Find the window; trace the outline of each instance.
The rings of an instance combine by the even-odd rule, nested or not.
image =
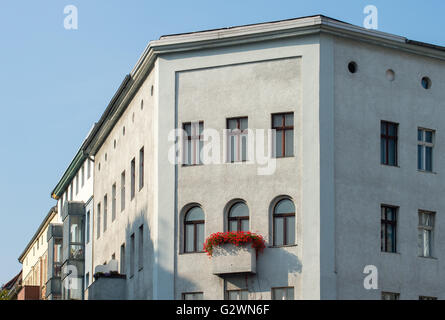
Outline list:
[[[125,274],[125,244],[124,242],[121,246],[120,251],[120,274]]]
[[[121,210],[122,212],[125,208],[125,170],[124,170],[121,175]]]
[[[79,190],[79,173],[77,173],[75,178],[76,184],[76,195],[78,194]]]
[[[101,207],[100,203],[98,203],[97,208],[96,218],[97,226],[97,240],[100,236],[100,227],[101,223],[100,218]]]
[[[134,274],[134,270],[135,252],[135,236],[133,233],[130,238],[130,276],[131,278]]]
[[[85,186],[84,185],[85,178],[85,174],[84,165],[82,165],[81,170],[81,187]]]
[[[86,160],[87,164],[87,179],[89,179],[91,175],[91,163],[90,159],[88,159]]]
[[[382,206],[381,209],[381,252],[390,252],[394,253],[397,252],[397,247],[396,243],[397,237],[396,233],[397,229],[397,208],[392,206]]]
[[[138,265],[139,271],[142,270],[143,266],[143,230],[143,226],[142,224],[139,228],[138,247]]]
[[[86,239],[86,243],[89,243],[90,239],[90,211],[87,211],[86,218],[86,233],[85,237]]]
[[[114,183],[112,187],[112,221],[114,221],[116,216],[116,183]]]
[[[400,296],[400,294],[399,293],[387,292],[382,292],[381,295],[381,299],[384,300],[399,300]]]
[[[105,195],[103,201],[103,230],[104,234],[107,228],[107,212],[108,206],[107,195]]]
[[[433,234],[434,226],[434,221],[435,213],[431,212],[423,211],[419,211],[419,215],[418,238],[418,255],[421,257],[432,257],[433,253],[433,248],[434,232]]]
[[[184,165],[195,165],[202,164],[201,153],[203,146],[203,138],[202,134],[204,126],[204,123],[202,122],[186,123],[183,124],[183,130],[185,131],[184,142],[184,148],[183,146],[184,153],[183,157]]]
[[[291,245],[295,244],[295,209],[294,205],[292,201],[288,199],[283,199],[276,204],[273,211],[273,245],[276,246],[287,245]]]
[[[240,290],[227,290],[226,293],[226,300],[248,300],[248,290],[242,290],[238,289]]]
[[[434,131],[432,130],[418,128],[418,170],[421,170],[431,172],[433,171],[433,163]]]
[[[284,287],[280,288],[272,288],[272,300],[294,300],[294,288],[292,287]]]
[[[437,300],[437,297],[423,296],[419,296],[419,300]]]
[[[133,158],[131,162],[131,188],[130,186],[131,201],[134,198],[135,194],[135,158]]]
[[[71,182],[70,187],[70,200],[73,201],[73,182]]]
[[[249,210],[247,206],[244,202],[239,201],[232,205],[229,211],[228,218],[228,231],[249,231]]]
[[[247,160],[247,153],[248,137],[247,133],[248,125],[248,117],[242,117],[240,118],[235,118],[227,119],[228,139],[228,146],[227,150],[229,162],[239,162]]]
[[[348,63],[348,68],[349,72],[353,74],[357,72],[358,67],[356,62],[352,61]]]
[[[431,88],[432,83],[431,79],[427,77],[423,77],[421,80],[421,84],[424,89],[426,89],[426,90]]]
[[[190,209],[189,209],[185,216],[184,223],[184,252],[199,252],[203,251],[204,235],[204,228],[205,218],[204,213],[200,207],[196,206]]]
[[[381,164],[393,166],[398,166],[398,153],[397,149],[398,139],[398,124],[390,122],[385,121],[381,121]]]
[[[85,278],[85,288],[88,288],[89,284],[89,273],[86,273]]]
[[[185,300],[203,300],[203,293],[201,292],[197,292],[193,293],[183,293],[182,295],[182,299]]]
[[[276,114],[272,115],[272,129],[275,130],[274,155],[276,158],[287,157],[293,156],[294,150],[294,116],[292,112],[286,113]]]
[[[144,147],[142,147],[139,152],[139,191],[143,188],[144,184]]]

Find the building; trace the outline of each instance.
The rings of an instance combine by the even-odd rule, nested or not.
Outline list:
[[[5,292],[5,295],[4,299],[9,300],[17,300],[18,296],[19,291],[20,292],[22,285],[22,271],[20,271],[17,275],[1,287],[1,291]]]
[[[52,207],[47,214],[34,235],[18,259],[22,266],[22,271],[21,275],[22,279],[22,284],[16,298],[19,300],[37,300],[46,298],[47,267],[48,263],[48,244],[46,240],[50,224],[57,222],[57,207]]]
[[[377,31],[364,29],[322,15],[275,22],[166,36],[150,43],[132,71],[126,78],[85,143],[85,152],[96,158],[94,192],[95,199],[93,267],[115,260],[120,262],[119,272],[125,275],[121,299],[424,299],[445,298],[443,267],[445,236],[435,227],[444,223],[441,213],[445,208],[440,194],[445,182],[440,177],[445,165],[439,156],[445,144],[439,136],[445,116],[443,86],[445,49]],[[255,269],[215,271],[214,262],[201,250],[204,238],[215,232],[249,230],[265,236],[267,247],[255,262]],[[199,152],[215,141],[214,132],[220,133],[221,141],[210,153],[224,155],[210,163],[200,158]],[[275,134],[256,140],[243,139],[248,130],[275,130]],[[378,270],[378,289],[366,288],[366,270]],[[265,162],[261,163],[258,153],[248,153],[251,149],[265,150]],[[179,163],[171,160],[175,150],[180,154]],[[174,129],[183,129],[175,143]],[[263,172],[270,164],[274,170]]]
[[[92,281],[92,266],[91,262],[92,252],[92,244],[91,237],[92,233],[91,224],[93,213],[93,192],[94,160],[85,154],[82,146],[77,153],[51,193],[52,198],[57,199],[57,207],[60,213],[59,218],[60,223],[51,225],[51,232],[47,239],[50,248],[54,248],[50,253],[50,264],[48,270],[48,281],[51,285],[47,294],[50,299],[81,300],[88,297],[88,287]]]

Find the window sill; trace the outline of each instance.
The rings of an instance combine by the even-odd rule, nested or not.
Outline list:
[[[284,159],[291,158],[295,158],[295,157],[293,154],[292,156],[288,156],[276,157],[271,157],[274,159]]]
[[[381,166],[387,167],[400,168],[400,166],[398,165],[393,165],[385,164],[381,163]]]
[[[297,244],[292,244],[290,245],[269,245],[268,248],[283,248],[296,247],[299,245]]]
[[[394,255],[400,255],[398,256],[402,255],[398,252],[393,252],[379,251],[383,254]]]
[[[206,252],[204,251],[201,251],[197,252],[180,252],[179,255],[187,255],[198,254],[202,254]]]
[[[418,169],[416,170],[420,173],[431,174],[436,174],[438,173],[434,171],[430,171]]]
[[[195,167],[204,166],[204,164],[190,164],[192,165],[186,164],[182,164],[181,167]]]
[[[436,261],[438,260],[438,258],[430,256],[418,256],[418,258],[426,259]]]

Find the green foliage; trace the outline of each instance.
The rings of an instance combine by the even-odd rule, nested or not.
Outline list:
[[[0,291],[0,300],[9,300],[8,294],[8,290],[4,289]]]

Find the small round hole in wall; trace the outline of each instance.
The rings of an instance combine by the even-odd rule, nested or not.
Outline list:
[[[423,77],[421,81],[421,84],[424,89],[426,89],[426,90],[431,88],[432,83],[431,79],[427,77]]]
[[[395,73],[392,69],[388,69],[386,72],[386,76],[389,81],[394,81],[395,79]]]
[[[354,74],[355,73],[357,72],[358,68],[357,63],[352,61],[352,63],[351,61],[348,65],[348,68],[349,72]]]

